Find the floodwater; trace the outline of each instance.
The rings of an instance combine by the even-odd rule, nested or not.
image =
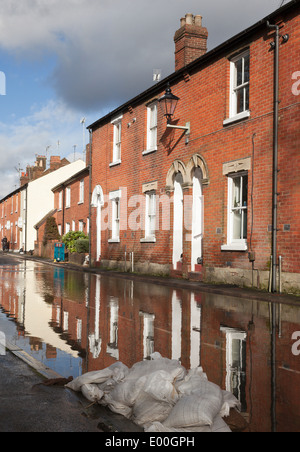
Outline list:
[[[117,277],[70,271],[30,261],[21,261],[16,265],[0,265],[0,332],[10,342],[23,349],[61,375],[77,377],[83,373],[104,368],[119,360],[130,367],[135,363],[149,358],[152,352],[159,352],[164,357],[180,360],[183,366],[188,369],[201,365],[209,380],[234,393],[241,403],[243,414],[250,426],[252,432],[266,432],[274,430],[275,424],[277,431],[300,432],[300,304],[282,304],[272,305],[266,302],[204,292],[197,292]]]

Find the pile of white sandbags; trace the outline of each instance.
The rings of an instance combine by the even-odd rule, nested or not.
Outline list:
[[[121,414],[143,428],[147,432],[230,432],[229,428],[222,418],[229,415],[230,408],[235,407],[239,408],[239,402],[233,395],[213,383],[209,382],[206,375],[201,367],[187,371],[178,361],[164,358],[157,352],[151,355],[151,360],[139,362],[133,365],[131,369],[119,361],[103,370],[86,373],[65,386],[75,391],[80,391],[88,400],[108,407],[111,411]]]

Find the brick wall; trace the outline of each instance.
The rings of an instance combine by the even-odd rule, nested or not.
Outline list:
[[[189,121],[191,129],[188,145],[181,131],[166,129],[166,121],[158,109],[158,147],[156,152],[143,155],[146,145],[146,103],[163,95],[165,86],[159,85],[157,90],[141,102],[136,99],[129,108],[127,103],[122,110],[122,127],[121,164],[110,166],[113,141],[113,116],[105,118],[93,127],[92,186],[101,185],[105,196],[123,187],[121,214],[122,218],[134,219],[138,211],[134,196],[142,195],[142,184],[157,180],[156,195],[168,197],[171,208],[163,213],[170,221],[170,229],[165,231],[160,226],[155,243],[141,243],[144,231],[127,228],[120,232],[120,243],[107,243],[111,233],[106,226],[102,232],[101,259],[111,261],[123,261],[125,251],[134,253],[136,262],[172,265],[173,191],[165,192],[167,175],[174,162],[181,161],[187,167],[194,155],[200,155],[207,167],[208,181],[202,186],[204,198],[204,223],[203,256],[204,266],[208,268],[236,268],[252,271],[252,265],[248,258],[248,251],[255,251],[255,268],[261,271],[269,271],[272,248],[272,179],[273,145],[273,81],[274,51],[269,47],[274,38],[274,32],[266,26],[256,29],[256,34],[245,35],[243,40],[232,41],[220,52],[210,53],[208,58],[186,67],[186,72],[177,73],[171,86],[173,93],[180,98],[172,123],[182,125]],[[296,56],[299,52],[300,32],[299,7],[295,7],[286,14],[275,19],[283,26],[281,31],[290,35],[288,43],[280,43],[279,171],[278,176],[278,253],[282,258],[284,272],[299,273],[300,265],[298,257],[300,223],[298,201],[300,196],[299,181],[299,160],[297,154],[300,142],[299,112],[300,108],[299,99],[292,90],[293,83],[292,74],[298,69]],[[221,246],[227,242],[227,177],[222,174],[223,164],[245,158],[251,158],[251,167],[248,171],[248,200],[247,251],[221,251]],[[250,49],[250,118],[224,125],[223,121],[229,117],[229,104],[230,58],[245,49]],[[184,233],[183,256],[183,274],[190,272],[191,246]],[[92,231],[93,255],[95,260],[96,234],[96,209],[92,211]],[[124,205],[123,191],[132,204]],[[192,194],[192,188],[186,186],[183,193]],[[140,208],[142,222],[145,213]],[[108,212],[105,204],[103,211]]]

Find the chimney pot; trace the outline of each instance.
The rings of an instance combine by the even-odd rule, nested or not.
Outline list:
[[[180,24],[181,27],[185,26],[186,22],[186,18],[184,16],[182,19],[181,17]]]
[[[189,13],[187,14],[186,15],[186,24],[189,25],[193,25],[193,14]]]
[[[207,43],[208,33],[206,28],[202,26],[202,15],[195,15],[188,13],[185,18],[181,18],[180,25],[181,23],[181,28],[177,30],[174,37],[175,47],[175,71],[179,70],[186,66],[193,61],[205,54],[207,50]]]
[[[199,27],[202,27],[202,16],[200,15],[196,15],[195,18],[195,25]]]

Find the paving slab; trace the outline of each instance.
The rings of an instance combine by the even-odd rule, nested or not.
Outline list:
[[[51,372],[47,375],[47,368],[42,369],[42,365],[24,360],[25,355],[19,350],[7,351],[6,355],[0,355],[0,432],[108,432],[141,432],[140,428],[121,416],[110,412],[106,407],[92,406],[80,393],[76,393],[62,386],[44,386],[45,377],[53,378],[58,377]],[[35,365],[40,368],[35,370]]]

